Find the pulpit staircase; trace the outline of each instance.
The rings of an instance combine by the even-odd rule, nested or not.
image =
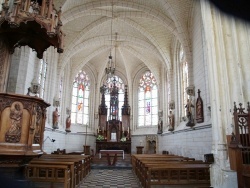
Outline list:
[[[93,157],[93,158],[91,166],[92,169],[132,169],[131,160],[131,154],[124,154],[124,158],[123,160],[122,154],[118,154],[116,163],[113,165],[108,165],[108,161],[106,156],[104,154],[100,159],[98,153],[96,153]],[[111,159],[112,161],[114,157],[111,154]]]
[[[229,156],[231,169],[236,171],[237,173],[238,185],[239,188],[249,188],[250,186],[250,131],[250,108],[249,101],[247,107],[247,112],[244,112],[245,108],[243,108],[241,103],[239,104],[239,108],[237,108],[235,102],[234,105],[234,131],[228,140],[229,144]]]

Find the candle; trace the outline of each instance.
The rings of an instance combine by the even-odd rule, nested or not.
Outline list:
[[[129,132],[129,126],[128,128],[128,134]]]
[[[122,131],[124,132],[124,127],[122,127]]]

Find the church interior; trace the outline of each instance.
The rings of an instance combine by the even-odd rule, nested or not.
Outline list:
[[[138,178],[140,187],[163,186],[173,184],[185,187],[186,182],[194,187],[195,181],[204,183],[203,187],[226,188],[250,188],[250,73],[250,26],[248,17],[229,14],[222,9],[223,4],[207,0],[125,0],[0,0],[0,173],[2,177],[12,176],[17,179],[23,176],[28,179],[62,183],[64,188],[89,187],[83,183],[91,170],[92,159],[107,156],[109,166],[115,165],[117,158],[131,157],[133,176]],[[163,161],[163,157],[173,157],[170,163]],[[75,164],[80,170],[74,173]],[[58,154],[57,159],[53,158],[53,154]],[[0,183],[6,180],[0,177]],[[114,156],[111,162],[109,156]],[[41,176],[34,178],[37,173]]]

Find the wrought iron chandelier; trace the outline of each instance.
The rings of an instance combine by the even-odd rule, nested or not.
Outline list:
[[[112,78],[114,76],[115,70],[115,62],[112,61],[112,53],[111,55],[112,51],[113,43],[112,37],[113,38],[112,32],[113,16],[113,2],[112,4],[112,8],[111,23],[111,41],[110,52],[108,64],[106,68],[105,67],[105,72],[107,76],[107,80],[108,78]]]

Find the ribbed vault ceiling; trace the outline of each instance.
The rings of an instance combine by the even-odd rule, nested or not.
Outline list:
[[[64,53],[60,55],[60,63],[61,71],[63,71],[65,65],[70,63],[73,72],[77,72],[82,67],[89,64],[94,70],[102,76],[107,63],[111,48],[112,50],[112,55],[115,60],[117,69],[126,76],[131,76],[131,74],[138,66],[142,67],[146,65],[151,71],[158,71],[163,65],[170,69],[173,57],[173,42],[176,37],[182,44],[187,57],[190,55],[189,48],[188,25],[190,18],[190,14],[193,4],[193,0],[101,0],[53,0],[56,8],[62,7],[62,20],[63,24],[62,31],[66,34],[64,44]],[[112,23],[112,38],[111,35],[111,21]]]

